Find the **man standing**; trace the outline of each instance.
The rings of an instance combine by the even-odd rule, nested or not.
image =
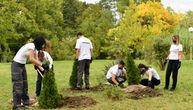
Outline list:
[[[90,86],[89,81],[90,68],[90,64],[92,61],[92,55],[93,47],[91,42],[88,38],[84,37],[82,33],[80,31],[77,35],[78,39],[77,38],[75,49],[76,47],[76,58],[77,58],[79,63],[78,64],[77,82],[77,89],[81,90],[82,88],[82,83],[83,85],[82,79],[83,73],[84,71],[84,75],[85,83],[86,87],[84,88],[89,89]]]

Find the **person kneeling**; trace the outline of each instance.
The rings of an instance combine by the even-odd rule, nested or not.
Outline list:
[[[142,79],[140,83],[141,84],[145,86],[150,86],[148,87],[154,88],[154,86],[156,86],[160,84],[160,77],[155,69],[147,66],[143,64],[139,64],[138,67],[140,70],[141,75],[142,77],[145,73],[147,75],[148,79]]]
[[[119,85],[117,86],[123,87],[123,83],[125,82],[127,78],[126,71],[124,67],[124,64],[126,64],[122,61],[121,61],[116,65],[112,66],[108,71],[106,77],[108,82],[114,85]]]

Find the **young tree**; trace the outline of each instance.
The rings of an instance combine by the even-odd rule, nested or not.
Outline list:
[[[136,66],[134,61],[130,53],[128,51],[126,58],[126,67],[128,79],[128,83],[129,85],[134,84],[138,84],[140,81],[140,74],[139,70]]]
[[[74,60],[72,71],[69,82],[69,84],[72,88],[76,88],[77,82],[77,78],[78,64],[78,60]]]
[[[46,71],[44,75],[43,82],[43,86],[40,96],[39,103],[40,107],[46,109],[51,108],[55,108],[60,106],[61,104],[61,97],[59,93],[58,94],[57,86],[55,81],[54,72],[51,70],[47,71]]]

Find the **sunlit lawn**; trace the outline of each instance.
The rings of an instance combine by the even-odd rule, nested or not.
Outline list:
[[[146,98],[138,100],[133,100],[126,97],[119,101],[113,101],[107,98],[106,94],[105,96],[105,91],[101,92],[92,92],[70,93],[64,90],[69,87],[69,83],[68,85],[70,74],[71,74],[73,61],[55,61],[54,63],[55,77],[59,92],[64,96],[77,96],[82,95],[90,97],[96,100],[97,104],[93,106],[86,108],[78,108],[78,109],[101,110],[193,110],[193,61],[183,61],[182,64],[181,68],[179,72],[178,80],[177,89],[172,93],[168,91],[164,91],[163,89],[165,81],[165,71],[159,71],[159,70],[156,66],[152,65],[150,65],[157,69],[161,77],[161,85],[155,88],[159,90],[163,93],[163,96],[158,97],[154,98]],[[0,110],[10,110],[11,108],[10,100],[12,99],[12,87],[11,82],[10,63],[1,63],[0,66]],[[90,78],[91,86],[95,86],[96,85],[100,82],[104,80],[103,75],[105,78],[104,74],[103,69],[104,71],[104,66],[113,61],[111,60],[94,60],[92,64],[91,65],[91,71]],[[36,72],[31,64],[27,64],[28,79],[29,93],[30,97],[35,96],[35,89],[36,77],[37,73]],[[145,61],[139,61],[140,60],[136,61],[136,65],[137,64]],[[60,109],[70,109],[66,107],[62,107],[64,108],[57,108]],[[35,108],[33,109],[37,109],[39,108]],[[105,80],[104,83],[106,83]]]

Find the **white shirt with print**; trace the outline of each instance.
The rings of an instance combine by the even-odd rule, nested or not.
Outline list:
[[[87,38],[83,36],[81,37],[78,39],[77,39],[75,48],[78,49],[80,49],[80,54],[78,59],[79,61],[82,60],[87,59],[91,59],[91,50],[93,47],[91,41]]]
[[[118,65],[115,65],[111,67],[108,71],[106,77],[108,79],[112,77],[112,73],[113,74],[116,76],[121,76],[119,75],[123,74],[123,71],[127,72],[126,71],[124,67],[123,70],[120,70],[118,67]]]
[[[157,72],[154,68],[148,68],[148,69],[145,74],[147,74],[149,77],[149,73],[152,73],[152,77],[157,78],[155,79],[160,80],[160,77]]]

